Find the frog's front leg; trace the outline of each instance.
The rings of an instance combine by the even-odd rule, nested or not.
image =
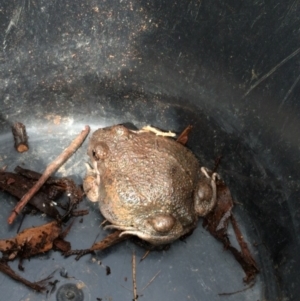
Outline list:
[[[95,161],[94,166],[94,168],[93,168],[88,164],[86,162],[87,171],[86,175],[83,181],[83,188],[89,200],[93,202],[97,202],[99,199],[99,192],[100,176],[99,172],[97,170],[97,164]]]
[[[217,173],[213,173],[205,167],[201,167],[201,172],[204,176],[199,182],[194,195],[194,201],[195,209],[196,213],[200,216],[205,216],[210,212],[212,211],[215,206],[217,202],[217,188],[216,181],[221,178],[220,177]]]

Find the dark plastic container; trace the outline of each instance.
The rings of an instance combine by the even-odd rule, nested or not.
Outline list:
[[[288,0],[279,2],[251,1],[164,1],[90,0],[41,1],[31,0],[1,1],[0,2],[0,71],[0,167],[7,164],[10,171],[18,164],[41,172],[88,123],[93,129],[119,123],[131,122],[138,127],[148,124],[179,133],[189,124],[194,126],[188,144],[204,166],[212,168],[216,157],[223,156],[219,172],[229,187],[236,202],[234,213],[260,268],[260,273],[253,287],[244,290],[242,269],[232,256],[199,224],[193,235],[182,241],[175,242],[168,251],[154,252],[137,265],[137,284],[139,300],[290,300],[300,300],[300,254],[299,237],[300,219],[299,186],[300,154],[299,131],[300,125],[299,80],[300,44],[299,36],[300,8],[297,2]],[[79,262],[53,251],[24,262],[25,271],[18,273],[32,281],[37,281],[55,271],[54,278],[58,280],[56,291],[49,295],[38,294],[0,274],[1,300],[60,300],[59,293],[66,284],[79,284],[83,294],[76,295],[77,300],[132,300],[131,259],[134,249],[138,260],[144,253],[143,249],[128,241],[95,255],[83,257]],[[76,222],[67,238],[75,249],[88,248],[98,236],[99,241],[108,233],[99,227],[102,219],[97,206],[85,200],[80,208],[89,208],[90,214],[84,218],[82,223]],[[85,173],[84,162],[88,161],[85,144],[56,174],[71,176],[80,184]],[[1,205],[0,216],[0,239],[15,235],[19,220],[11,227],[5,221],[15,202],[12,197],[0,192]],[[10,125],[17,121],[23,122],[28,128],[30,151],[19,155],[14,149]],[[21,229],[44,223],[49,219],[40,214],[25,219]],[[219,293],[241,292],[220,297]],[[111,274],[106,276],[106,266],[110,266]],[[60,271],[67,272],[68,278],[62,277]],[[17,261],[10,265],[17,271]],[[156,274],[155,280],[147,285]]]

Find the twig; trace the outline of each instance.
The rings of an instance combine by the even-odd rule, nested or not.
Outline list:
[[[135,252],[133,252],[132,259],[132,273],[133,289],[133,301],[136,301],[138,297],[137,294],[136,276],[136,259]]]
[[[150,280],[147,284],[141,291],[142,292],[151,284],[160,273],[162,271],[158,271]]]
[[[8,264],[2,261],[0,261],[0,271],[4,273],[13,279],[22,283],[28,287],[35,290],[39,292],[46,290],[46,281],[53,277],[51,276],[47,277],[47,278],[42,280],[38,282],[31,282],[22,277],[12,270]]]
[[[294,51],[294,52],[289,55],[279,63],[263,76],[252,85],[247,91],[244,95],[243,97],[245,97],[255,88],[262,82],[274,73],[277,69],[283,65],[288,61],[295,56],[300,53],[300,48],[299,48]]]
[[[140,260],[141,263],[148,255],[149,255],[151,251],[150,250],[146,250],[146,251]]]
[[[35,184],[22,198],[15,207],[12,212],[8,219],[8,224],[12,224],[14,220],[31,198],[41,187],[53,173],[57,171],[61,167],[64,162],[70,158],[72,154],[76,151],[86,138],[90,131],[90,127],[85,125],[85,128],[71,143],[53,162],[48,165],[41,177]]]
[[[229,296],[243,292],[253,287],[255,283],[256,282],[252,282],[252,283],[243,289],[233,292],[228,292],[220,293],[217,295],[222,296]]]

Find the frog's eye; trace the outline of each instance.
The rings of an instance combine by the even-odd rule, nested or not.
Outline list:
[[[96,161],[103,160],[107,158],[109,153],[109,148],[106,143],[102,142],[98,142],[92,151],[92,155],[93,157]]]
[[[149,220],[148,221],[155,231],[156,231],[163,234],[163,233],[167,233],[171,231],[174,226],[176,222],[176,220],[172,215],[164,214],[160,214],[154,217]]]
[[[218,174],[214,173],[211,178],[207,177],[198,182],[198,186],[195,192],[194,197],[194,206],[196,213],[200,216],[206,216],[215,206],[217,202],[217,191],[216,180],[220,178]]]
[[[122,125],[118,125],[113,127],[113,131],[114,135],[121,137],[125,137],[127,138],[129,134],[129,132],[127,128]]]

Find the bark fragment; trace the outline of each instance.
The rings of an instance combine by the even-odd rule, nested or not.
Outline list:
[[[20,122],[15,122],[12,127],[12,131],[14,139],[14,145],[16,150],[20,153],[22,153],[28,151],[29,148],[28,143],[28,138],[25,125],[24,124]]]

